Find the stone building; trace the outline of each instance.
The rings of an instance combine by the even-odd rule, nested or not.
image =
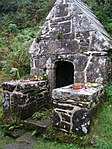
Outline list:
[[[109,65],[109,60],[107,56],[107,53],[111,46],[109,42],[110,38],[108,34],[104,29],[101,23],[97,20],[96,16],[92,13],[89,7],[80,0],[56,0],[52,9],[48,15],[44,24],[41,30],[37,33],[37,37],[34,40],[31,46],[29,51],[31,56],[31,74],[36,75],[34,74],[39,74],[44,71],[48,74],[50,84],[52,89],[58,87],[66,86],[75,82],[100,82],[105,83],[108,79],[108,74],[109,70],[108,63]]]

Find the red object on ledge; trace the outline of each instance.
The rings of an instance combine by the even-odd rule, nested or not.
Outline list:
[[[77,90],[85,88],[85,86],[81,85],[77,85],[72,87],[74,88],[73,89]]]

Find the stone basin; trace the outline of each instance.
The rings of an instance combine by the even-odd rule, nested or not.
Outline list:
[[[77,134],[78,135],[86,135],[90,130],[91,120],[93,116],[94,113],[96,113],[98,107],[103,99],[104,89],[103,85],[98,86],[96,87],[92,87],[84,88],[76,90],[73,88],[73,84],[68,86],[54,89],[52,92],[52,98],[54,106],[53,117],[53,126],[65,132],[73,132]]]
[[[44,107],[49,104],[50,99],[49,97],[49,93],[48,82],[47,80],[35,81],[23,81],[19,80],[17,81],[13,81],[5,82],[2,84],[3,92],[3,105],[4,113],[7,114],[11,113],[15,113],[15,115],[20,116],[22,120],[23,119],[27,118],[31,116],[32,116],[33,113],[37,111],[41,108]]]
[[[97,98],[99,94],[100,96],[103,92],[103,88],[104,89],[103,85],[97,86],[99,87],[94,87],[84,88],[76,90],[73,88],[73,85],[69,85],[69,86],[58,88],[53,90],[52,92],[52,96],[53,100],[59,100],[63,101],[67,100],[80,101],[88,102],[88,101],[90,102]]]

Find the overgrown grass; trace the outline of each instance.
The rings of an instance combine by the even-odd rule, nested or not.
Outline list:
[[[104,148],[109,149],[111,149],[112,145],[112,126],[111,128],[112,124],[112,105],[108,103],[105,103],[102,107],[101,111],[99,112],[95,121],[94,127],[91,129],[93,129],[91,133],[92,137],[94,136],[95,137],[94,140],[94,144],[93,146],[97,148],[106,149]]]
[[[35,37],[36,36],[36,32],[41,28],[41,23],[39,23],[34,27],[32,27],[20,30],[16,35],[15,35],[11,33],[7,33],[7,31],[2,31],[2,34],[0,35],[1,41],[1,46],[0,55],[1,53],[0,60],[0,65],[2,72],[3,70],[13,79],[21,79],[19,78],[28,75],[30,72],[30,60],[29,53],[28,51],[31,44],[31,43]],[[18,71],[13,71],[13,67],[16,70]],[[18,77],[17,72],[18,72],[20,77]]]
[[[34,145],[34,149],[41,149],[39,148],[44,149],[79,149],[78,145],[70,144],[61,143],[49,141],[47,141],[40,139],[37,144]]]

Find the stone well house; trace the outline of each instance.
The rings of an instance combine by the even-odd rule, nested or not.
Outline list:
[[[109,60],[107,56],[107,53],[111,46],[109,42],[110,38],[106,31],[104,29],[101,23],[97,20],[96,16],[92,13],[89,7],[80,0],[56,0],[52,9],[48,15],[44,24],[41,30],[37,33],[37,37],[34,40],[31,46],[29,51],[31,56],[31,73],[33,75],[42,73],[44,70],[48,75],[50,84],[52,89],[58,87],[66,86],[75,82],[100,82],[104,83],[108,80],[109,64]]]

